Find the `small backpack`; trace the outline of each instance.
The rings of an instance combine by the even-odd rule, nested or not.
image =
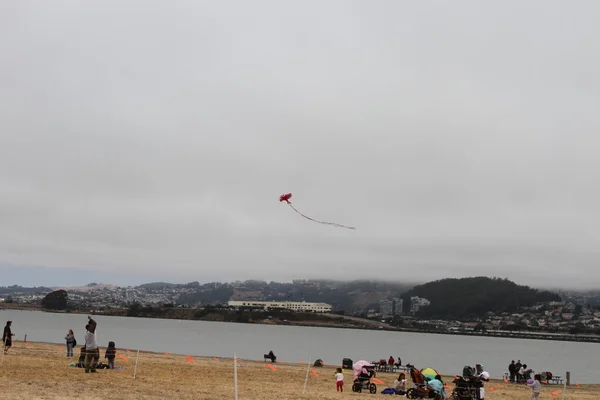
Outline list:
[[[77,342],[75,338],[73,338],[73,347],[74,349],[77,345]]]

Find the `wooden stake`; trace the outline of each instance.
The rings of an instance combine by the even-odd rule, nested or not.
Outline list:
[[[307,384],[308,377],[311,363],[311,359],[309,357],[309,362],[308,362],[306,375],[305,380],[303,391],[303,394],[305,394],[305,392]]]
[[[133,378],[134,379],[136,378],[137,366],[138,366],[139,354],[139,350],[137,350],[136,361],[134,369]]]
[[[235,351],[233,355],[234,361],[234,378],[235,400],[238,400],[238,394],[237,375],[237,359]]]

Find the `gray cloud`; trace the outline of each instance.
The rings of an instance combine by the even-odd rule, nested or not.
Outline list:
[[[599,199],[600,98],[598,4],[589,0],[568,5],[553,0],[534,7],[515,2],[491,4],[472,1],[413,4],[394,2],[305,2],[300,5],[271,1],[223,3],[188,1],[107,1],[97,2],[8,3],[0,13],[0,212],[0,264],[102,270],[144,277],[167,276],[175,280],[326,277],[419,280],[450,276],[495,275],[534,285],[597,286]],[[358,231],[346,231],[307,222],[277,201],[278,195],[291,190],[297,208],[313,217],[358,226]]]

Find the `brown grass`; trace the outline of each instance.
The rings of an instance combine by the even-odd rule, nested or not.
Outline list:
[[[140,352],[136,380],[132,378],[135,361],[135,352],[121,352],[128,360],[117,359],[116,365],[124,366],[125,370],[101,370],[96,374],[85,374],[81,368],[66,367],[70,360],[65,359],[64,346],[38,343],[27,343],[17,342],[4,358],[0,367],[0,399],[141,399],[234,399],[233,370],[233,361],[229,359],[194,358],[193,362],[186,361],[185,355],[171,355]],[[313,369],[318,373],[318,377],[309,374],[306,396],[302,394],[307,365],[277,363],[275,371],[270,370],[263,361],[241,360],[238,366],[238,381],[239,399],[250,400],[275,399],[280,400],[310,398],[315,399],[337,399],[348,398],[361,399],[384,398],[393,399],[402,397],[351,393],[352,371],[345,371],[345,393],[335,392],[334,366]],[[499,380],[488,384],[486,400],[529,399],[530,390],[526,387],[505,384]],[[571,400],[594,400],[600,398],[600,385],[581,385],[581,388],[569,387],[565,398]],[[544,386],[541,399],[552,399],[550,392],[561,388],[554,386]],[[377,377],[389,385],[395,379],[396,374],[379,373]],[[378,385],[379,393],[386,385]],[[498,388],[491,392],[490,387]],[[450,382],[447,376],[444,380]]]

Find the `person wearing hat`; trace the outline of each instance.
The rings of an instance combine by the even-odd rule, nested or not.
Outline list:
[[[476,371],[475,375],[482,381],[482,386],[480,389],[480,400],[484,400],[485,395],[485,391],[483,386],[483,382],[489,382],[490,377],[488,372],[487,372],[483,370],[483,366],[480,364],[476,364]]]
[[[3,338],[2,340],[4,344],[4,354],[7,354],[8,351],[12,345],[12,336],[15,336],[12,333],[11,329],[12,321],[7,321],[7,323],[5,327],[4,326]]]

